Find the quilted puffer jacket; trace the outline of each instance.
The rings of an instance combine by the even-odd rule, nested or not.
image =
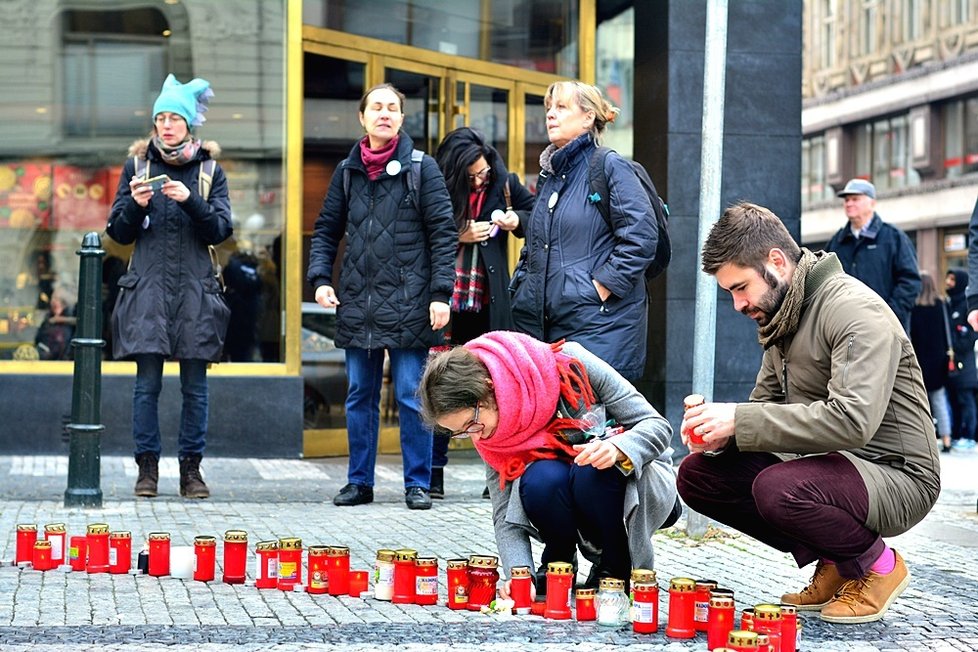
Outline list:
[[[422,160],[417,192],[408,191],[413,141],[402,132],[393,158],[400,166],[389,165],[376,180],[369,181],[358,144],[354,145],[349,156],[336,169],[314,228],[307,277],[314,288],[332,284],[333,270],[340,241],[345,237],[346,245],[336,292],[338,300],[336,346],[342,348],[381,349],[386,348],[424,348],[443,343],[443,332],[431,330],[428,307],[432,301],[449,302],[454,284],[454,260],[458,233],[453,220],[450,198],[442,175],[434,159],[426,154]],[[343,169],[349,169],[349,196],[344,196]]]

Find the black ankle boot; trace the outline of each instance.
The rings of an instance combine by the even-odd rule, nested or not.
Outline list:
[[[430,487],[429,494],[432,499],[444,499],[445,495],[444,486],[444,467],[440,468],[432,468],[431,470]]]

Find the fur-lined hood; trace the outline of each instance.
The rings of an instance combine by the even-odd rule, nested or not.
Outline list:
[[[131,157],[137,156],[145,159],[148,148],[150,142],[150,138],[136,139],[130,146],[128,150],[128,156]],[[200,147],[208,153],[212,159],[219,159],[221,152],[221,148],[217,142],[212,140],[203,140]]]

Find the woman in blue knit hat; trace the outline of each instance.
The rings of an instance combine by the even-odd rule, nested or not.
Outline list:
[[[113,352],[115,359],[134,359],[138,367],[133,396],[133,436],[139,473],[135,488],[136,496],[156,497],[161,446],[158,406],[164,360],[179,359],[182,402],[178,447],[181,497],[206,499],[210,493],[200,474],[208,421],[208,393],[206,373],[208,363],[220,360],[230,313],[215,273],[209,246],[221,243],[232,234],[231,215],[225,174],[212,158],[220,155],[218,145],[195,138],[194,128],[202,124],[207,103],[213,95],[208,82],[199,78],[182,85],[172,74],[167,77],[153,108],[153,129],[148,139],[137,140],[130,148],[108,222],[107,234],[119,244],[135,244],[127,273],[118,280],[119,292],[112,318]]]

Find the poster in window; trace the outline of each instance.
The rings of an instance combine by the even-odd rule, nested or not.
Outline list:
[[[0,227],[29,229],[47,228],[50,222],[52,193],[52,167],[50,163],[32,161],[34,162],[14,162],[0,165]]]

